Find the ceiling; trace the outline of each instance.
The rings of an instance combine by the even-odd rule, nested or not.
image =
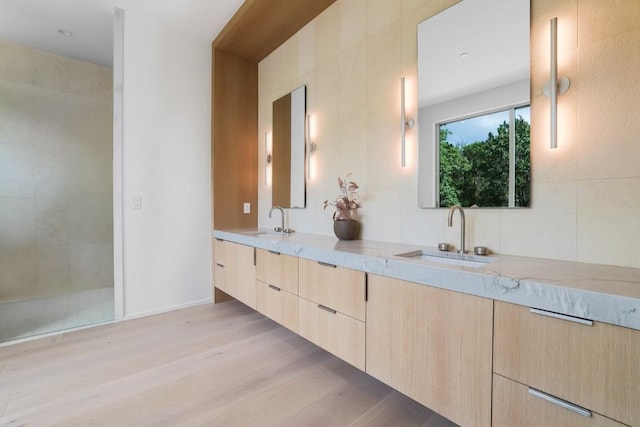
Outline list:
[[[203,40],[212,41],[241,5],[244,0],[54,0],[0,0],[0,39],[80,60],[105,66],[112,67],[113,45],[113,13],[115,6],[125,10],[125,32],[127,10],[145,13],[169,25]],[[70,38],[59,34],[58,29],[70,30],[73,34]]]

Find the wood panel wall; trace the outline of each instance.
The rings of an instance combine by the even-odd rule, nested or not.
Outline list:
[[[257,157],[258,145],[257,133],[258,123],[258,64],[214,48],[213,55],[213,68],[214,72],[213,85],[212,128],[212,170],[214,195],[213,200],[213,223],[215,228],[251,228],[257,226],[258,179],[257,175],[258,161]],[[251,214],[242,213],[245,201],[251,203]]]
[[[246,0],[212,44],[212,177],[213,225],[215,229],[252,228],[257,227],[258,169],[258,63],[280,45],[334,2],[336,0],[315,0],[311,1],[289,0]],[[243,202],[251,202],[252,214],[243,214]]]

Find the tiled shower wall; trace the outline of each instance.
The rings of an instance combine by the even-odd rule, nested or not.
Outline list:
[[[5,301],[113,286],[112,157],[112,70],[107,68],[0,41],[0,301]]]

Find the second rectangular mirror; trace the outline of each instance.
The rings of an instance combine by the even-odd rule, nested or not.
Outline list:
[[[302,86],[273,102],[272,133],[272,206],[279,206],[285,208],[305,208],[306,202],[305,175],[305,165],[306,143],[305,133],[306,127],[306,86]]]
[[[529,0],[464,0],[418,25],[419,184],[418,205],[423,208],[446,207],[454,205],[485,207],[528,207],[530,202],[530,158],[529,154],[530,100],[530,65],[529,44],[530,10]]]

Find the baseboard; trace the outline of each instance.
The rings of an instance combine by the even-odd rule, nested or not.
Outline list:
[[[212,298],[206,298],[208,299],[199,300],[162,308],[131,314],[125,314],[122,320],[129,320],[168,312],[197,306],[207,304],[212,304],[213,301]]]

